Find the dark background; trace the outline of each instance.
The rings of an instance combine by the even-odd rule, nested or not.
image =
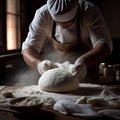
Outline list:
[[[0,55],[0,85],[26,85],[37,84],[37,82],[40,76],[37,70],[32,69],[25,64],[27,63],[24,62],[22,57],[21,54],[18,54],[18,55],[14,57],[13,56],[5,57],[1,57]],[[97,5],[100,9],[103,15],[109,30],[112,38],[113,44],[113,51],[111,55],[110,55],[105,59],[101,62],[105,62],[107,64],[120,64],[120,0],[88,0],[91,2]],[[24,24],[22,34],[23,32],[21,41],[24,41],[27,35],[29,25],[31,22],[34,16],[36,10],[44,4],[46,3],[46,0],[21,0],[21,7],[23,7],[23,11],[21,11],[24,16],[25,17],[21,20]],[[2,27],[2,25],[0,22],[0,27]],[[0,31],[1,35],[3,32],[3,31]],[[0,2],[1,4],[1,1],[5,1],[4,0],[0,0]],[[1,11],[0,9],[0,13],[1,15]],[[1,20],[1,16],[0,18]],[[4,28],[2,29],[4,30]]]

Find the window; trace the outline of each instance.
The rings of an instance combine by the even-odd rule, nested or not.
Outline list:
[[[0,0],[0,30],[1,35],[0,36],[0,55],[11,53],[15,52],[20,51],[21,47],[21,43],[24,42],[21,40],[24,40],[26,35],[26,31],[28,31],[24,28],[26,28],[26,8],[25,10],[26,1],[24,0]]]
[[[7,42],[7,50],[11,50],[20,49],[21,45],[20,40],[20,16],[21,18],[20,13],[20,0],[6,0],[6,34],[7,38],[6,36]]]

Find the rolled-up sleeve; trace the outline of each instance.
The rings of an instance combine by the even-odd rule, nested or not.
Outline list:
[[[112,52],[112,48],[113,49],[111,37],[107,27],[104,19],[98,7],[97,6],[92,6],[94,7],[90,8],[90,11],[88,6],[88,10],[86,11],[87,15],[86,13],[86,18],[88,26],[89,34],[91,42],[94,48],[97,44],[98,45],[102,43],[106,43],[108,46],[110,50],[110,52]]]
[[[42,20],[45,18],[43,17],[44,15],[45,14],[41,13],[42,9],[43,8],[39,9],[36,11],[36,12],[33,20],[29,26],[29,31],[27,36],[25,40],[22,45],[22,51],[26,49],[26,48],[30,48],[30,47],[34,49],[39,52],[40,52],[43,46],[46,39],[45,24],[45,20]]]

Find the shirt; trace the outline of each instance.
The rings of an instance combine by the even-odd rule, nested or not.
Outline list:
[[[103,43],[107,43],[111,51],[112,51],[112,43],[110,35],[106,25],[103,17],[98,7],[95,5],[87,1],[83,0],[79,0],[80,9],[81,11],[79,15],[80,19],[81,19],[80,24],[80,31],[81,41],[88,46],[92,48],[93,48],[97,45]],[[46,4],[44,5],[38,9],[37,10],[33,19],[29,27],[29,31],[27,36],[25,40],[22,45],[22,51],[27,48],[31,47],[37,51],[39,52],[43,50],[42,49],[47,40],[51,39],[52,35],[53,20],[49,12]],[[73,38],[74,39],[78,39],[74,36],[76,36],[76,27],[74,27],[75,23],[73,23],[73,26],[64,30],[59,26],[56,26],[55,37],[56,39],[62,43],[74,42]],[[66,34],[67,32],[67,36]],[[70,38],[72,39],[69,39]]]

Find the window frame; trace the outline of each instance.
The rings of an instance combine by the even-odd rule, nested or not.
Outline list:
[[[0,19],[1,24],[0,22],[1,26],[0,31],[2,32],[1,35],[0,44],[1,42],[0,51],[0,56],[3,55],[16,53],[20,53],[21,49],[22,48],[11,50],[7,50],[7,31],[6,26],[7,28],[6,23],[6,13],[7,15],[6,10],[6,0],[0,0],[0,11],[1,21]],[[20,37],[21,35],[20,43],[22,46],[22,42],[23,42],[25,38],[27,33],[27,28],[26,30],[27,26],[26,13],[26,0],[20,0],[20,29],[21,27],[20,32]]]

